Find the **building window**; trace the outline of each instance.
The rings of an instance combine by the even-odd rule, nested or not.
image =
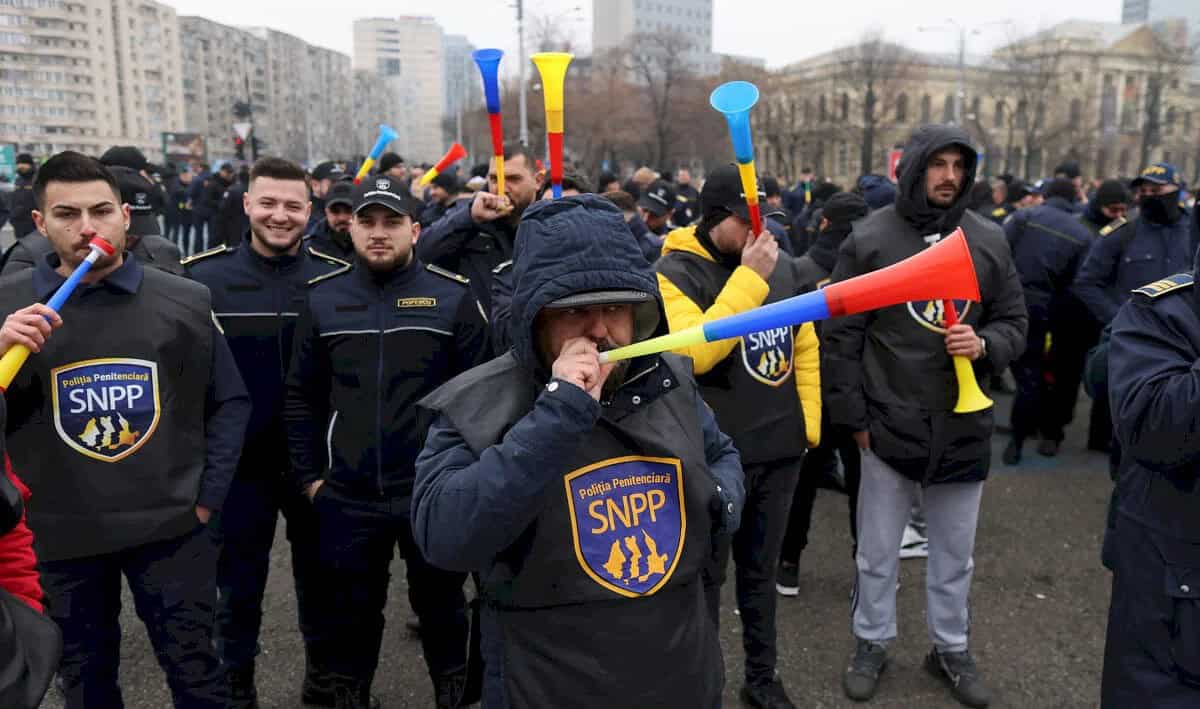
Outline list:
[[[1073,99],[1070,104],[1069,115],[1069,122],[1072,127],[1079,127],[1082,122],[1082,101],[1079,99]]]
[[[826,96],[822,94],[819,98],[818,109],[818,120],[822,123],[826,122],[827,118],[827,109]]]
[[[841,93],[841,103],[840,112],[842,121],[847,121],[849,118],[849,98],[847,93]]]
[[[1023,100],[1020,100],[1017,105],[1016,113],[1014,117],[1016,126],[1019,129],[1026,129],[1028,126],[1027,101]]]
[[[908,121],[908,97],[906,93],[902,93],[898,96],[895,110],[897,123],[904,123]]]
[[[947,94],[944,99],[943,113],[942,122],[947,124],[955,122],[955,97],[951,94]]]
[[[927,94],[921,98],[920,121],[923,124],[928,124],[931,120],[931,97]]]
[[[1001,101],[997,101],[995,105],[994,120],[994,128],[999,129],[1004,127],[1005,123],[1005,104]]]
[[[1176,120],[1176,110],[1174,106],[1168,106],[1165,112],[1164,119],[1164,134],[1169,135],[1173,134]]]

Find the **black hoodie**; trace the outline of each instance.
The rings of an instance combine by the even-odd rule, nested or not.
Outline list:
[[[958,393],[951,357],[945,352],[942,301],[922,300],[826,322],[822,335],[824,396],[832,423],[858,431],[869,430],[873,452],[909,479],[930,483],[974,481],[985,478],[989,469],[992,410],[971,414],[952,414]],[[1021,284],[1002,230],[966,207],[977,157],[960,129],[944,126],[926,126],[917,130],[907,146],[898,170],[899,186],[895,205],[878,210],[854,224],[850,236],[844,241],[831,279],[836,282],[889,266],[921,252],[934,240],[933,233],[946,234],[961,226],[967,238],[983,303],[957,302],[960,318],[986,340],[987,355],[974,363],[978,378],[985,387],[989,373],[1002,371],[1024,347],[1027,318]],[[930,205],[925,196],[925,167],[932,155],[949,146],[960,146],[966,157],[966,177],[955,203],[947,209]]]

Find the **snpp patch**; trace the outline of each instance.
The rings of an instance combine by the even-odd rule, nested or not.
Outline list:
[[[127,358],[91,359],[52,369],[52,405],[56,430],[66,444],[83,455],[106,462],[116,462],[133,454],[150,439],[156,429],[161,412],[156,362]]]

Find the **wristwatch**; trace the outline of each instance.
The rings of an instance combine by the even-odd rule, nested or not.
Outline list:
[[[987,341],[985,337],[979,336],[981,351],[980,358],[987,358]]]

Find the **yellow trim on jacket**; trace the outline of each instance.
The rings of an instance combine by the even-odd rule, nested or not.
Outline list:
[[[744,266],[738,266],[733,272],[712,305],[704,311],[661,273],[657,275],[670,330],[674,332],[753,309],[762,305],[768,294],[769,286],[756,272]],[[794,336],[793,371],[810,449],[820,444],[821,428],[821,392],[819,343],[812,323],[804,323]],[[693,358],[695,375],[705,374],[730,355],[738,343],[738,338],[680,348],[674,352]],[[690,253],[710,261],[715,261],[695,236],[695,226],[673,229],[666,237],[662,250],[663,256],[674,251]],[[782,252],[779,259],[791,258]]]

